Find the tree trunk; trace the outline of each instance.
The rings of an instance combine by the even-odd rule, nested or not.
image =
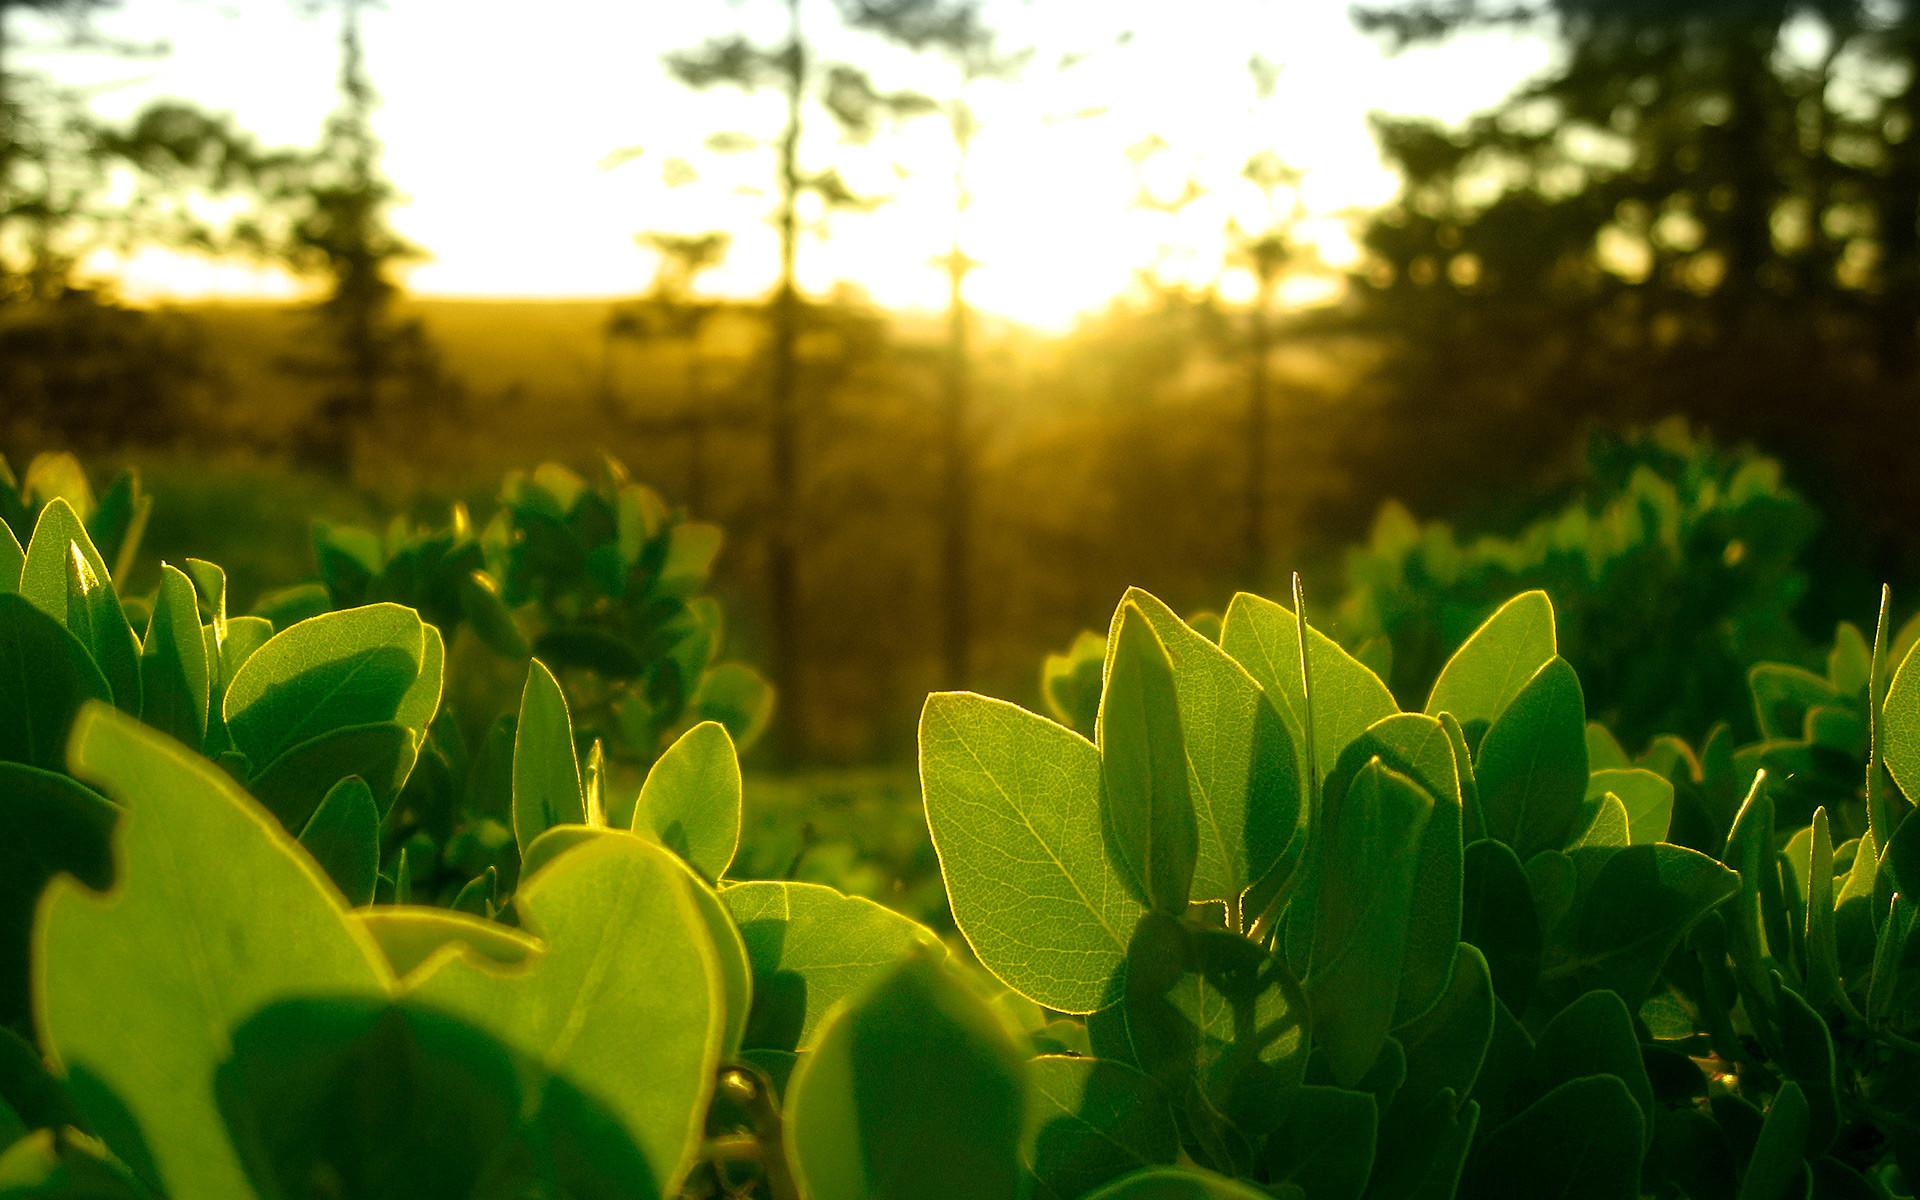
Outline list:
[[[795,270],[798,223],[797,205],[801,184],[798,156],[807,70],[799,0],[788,0],[789,20],[787,123],[780,142],[779,179],[781,198],[777,224],[781,241],[781,270],[773,317],[773,356],[768,421],[770,467],[773,503],[768,528],[768,583],[772,642],[771,657],[778,707],[772,742],[776,757],[789,766],[802,755],[805,740],[798,568],[798,480],[797,476],[798,376],[797,351],[799,308]]]

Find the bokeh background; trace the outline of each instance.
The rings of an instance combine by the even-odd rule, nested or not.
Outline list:
[[[1498,601],[1527,586],[1552,591],[1590,709],[1636,750],[1658,733],[1755,732],[1745,673],[1760,660],[1822,666],[1841,620],[1871,631],[1884,581],[1898,628],[1920,571],[1920,4],[1905,0],[1206,0],[549,0],[0,0],[0,450],[18,474],[39,453],[73,451],[97,481],[134,467],[155,501],[128,590],[190,554],[227,567],[233,609],[319,576],[311,525],[447,524],[457,503],[485,523],[507,472],[554,461],[591,476],[609,454],[685,514],[726,531],[715,580],[731,658],[755,664],[778,688],[775,723],[752,753],[751,873],[817,875],[870,894],[916,895],[930,869],[913,773],[915,721],[927,691],[962,686],[1040,708],[1042,668],[1137,584],[1197,617],[1244,589],[1286,599],[1300,571],[1310,613],[1416,704],[1448,653]]]

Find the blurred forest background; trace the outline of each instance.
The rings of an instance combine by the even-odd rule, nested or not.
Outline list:
[[[1198,69],[1239,78],[1256,137],[1238,150],[1241,203],[1208,227],[1202,267],[1184,245],[1211,192],[1170,137],[1143,136],[1125,151],[1132,207],[1162,241],[1126,288],[1056,328],[1037,328],[972,303],[966,216],[983,183],[970,169],[981,95],[1037,87],[1132,44],[1132,29],[1104,29],[1072,53],[1010,39],[991,0],[761,0],[710,7],[705,37],[630,50],[687,93],[680,123],[721,92],[754,97],[699,131],[703,159],[608,144],[607,171],[648,171],[681,191],[739,172],[773,239],[769,288],[718,287],[732,256],[761,253],[740,228],[632,219],[654,266],[620,298],[523,300],[415,297],[402,282],[427,251],[394,230],[407,179],[388,177],[375,127],[382,92],[364,41],[385,7],[359,0],[294,3],[337,54],[337,103],[311,145],[269,145],[230,116],[175,97],[106,117],[108,88],[71,82],[62,55],[109,59],[133,75],[169,48],[113,32],[142,0],[0,0],[0,451],[18,469],[41,450],[72,450],[97,472],[137,465],[155,499],[139,571],[192,554],[225,564],[237,603],[316,576],[310,519],[383,526],[395,512],[443,525],[456,501],[486,519],[506,471],[553,460],[587,473],[608,453],[690,515],[726,530],[718,577],[732,656],[758,664],[778,686],[779,714],[759,761],[792,767],[906,764],[925,693],[959,685],[1038,707],[1041,659],[1104,621],[1127,585],[1145,586],[1182,612],[1221,611],[1236,588],[1285,598],[1290,572],[1303,571],[1312,614],[1416,698],[1450,648],[1509,590],[1546,583],[1589,658],[1575,662],[1624,737],[1703,733],[1760,657],[1816,663],[1842,617],[1869,628],[1883,579],[1905,615],[1920,555],[1920,4],[1905,0],[1379,0],[1351,8],[1351,26],[1391,56],[1496,33],[1545,45],[1544,66],[1464,122],[1376,112],[1371,134],[1399,189],[1386,203],[1335,214],[1352,253],[1330,254],[1307,206],[1312,164],[1287,160],[1278,130],[1313,116],[1273,106],[1288,60],[1316,48],[1221,43]],[[932,127],[944,138],[943,304],[889,309],[856,277],[810,287],[844,231],[883,215],[888,197],[842,162]],[[106,262],[149,249],[272,268],[300,285],[288,300],[130,298]],[[1652,655],[1713,656],[1696,696],[1662,696]],[[867,47],[882,71],[839,52]],[[1098,106],[1045,119],[1097,120]]]

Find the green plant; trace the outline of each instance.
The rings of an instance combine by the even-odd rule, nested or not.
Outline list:
[[[1813,665],[1813,652],[1790,618],[1807,582],[1796,562],[1818,522],[1812,507],[1781,482],[1779,462],[1748,450],[1725,451],[1673,422],[1622,437],[1597,436],[1589,447],[1583,494],[1509,538],[1481,537],[1465,543],[1444,523],[1421,525],[1396,504],[1383,507],[1368,542],[1346,554],[1347,590],[1333,613],[1333,625],[1350,648],[1392,646],[1388,670],[1380,671],[1403,703],[1424,696],[1451,653],[1504,599],[1537,587],[1551,594],[1559,617],[1562,652],[1582,676],[1594,714],[1634,745],[1666,732],[1698,737],[1717,721],[1730,718],[1747,735],[1744,699],[1747,670],[1762,660]]]
[[[439,627],[391,601],[320,614],[273,634],[265,617],[221,618],[215,568],[168,569],[139,639],[71,505],[57,498],[41,512],[26,550],[0,538],[0,848],[33,1041],[0,1034],[0,1197],[616,1196],[1158,1200],[1164,1197],[1911,1196],[1920,1165],[1920,950],[1912,902],[1920,872],[1920,663],[1845,633],[1823,688],[1860,697],[1868,728],[1866,786],[1800,820],[1723,730],[1699,750],[1662,738],[1633,765],[1586,708],[1544,592],[1513,597],[1451,656],[1419,712],[1403,712],[1380,677],[1289,609],[1247,594],[1196,630],[1144,591],[1125,595],[1104,642],[1093,739],[1006,703],[960,692],[930,696],[920,722],[924,807],[955,919],[982,971],[916,921],[818,883],[729,881],[742,832],[742,777],[727,729],[710,720],[685,727],[623,799],[544,660],[530,661],[506,743],[482,751],[500,832],[496,869],[462,883],[451,908],[414,905],[414,840],[391,846],[393,812],[420,804],[425,755],[403,770],[392,752],[437,736]]]
[[[676,735],[698,720],[720,720],[742,747],[756,740],[772,715],[772,689],[745,663],[717,661],[725,635],[719,602],[703,594],[722,536],[717,526],[688,520],[609,458],[602,479],[592,484],[558,463],[508,475],[495,516],[477,532],[458,506],[448,528],[424,529],[396,519],[384,538],[368,530],[318,525],[314,536],[325,595],[310,585],[263,600],[263,608],[278,620],[297,619],[329,605],[339,609],[386,600],[413,606],[453,644],[463,626],[497,655],[521,664],[535,654],[563,676],[583,739],[600,738],[613,759],[646,767]],[[482,727],[503,704],[455,684],[455,695],[480,712],[462,714]]]

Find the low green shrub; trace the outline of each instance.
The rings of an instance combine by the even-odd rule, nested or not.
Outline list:
[[[1404,704],[1423,698],[1450,654],[1501,602],[1522,591],[1541,588],[1552,597],[1559,617],[1562,653],[1579,672],[1595,715],[1634,745],[1666,732],[1695,736],[1731,716],[1741,736],[1752,736],[1743,713],[1746,674],[1763,660],[1813,666],[1814,652],[1791,618],[1808,582],[1797,561],[1819,522],[1814,509],[1781,481],[1780,463],[1749,449],[1725,450],[1671,422],[1652,430],[1594,438],[1579,496],[1510,537],[1459,538],[1446,523],[1420,524],[1396,504],[1382,509],[1368,542],[1346,553],[1346,591],[1330,615],[1343,643],[1367,660],[1391,645],[1390,663],[1380,672]]]
[[[1240,594],[1221,618],[1185,623],[1144,591],[1124,596],[1099,654],[1091,739],[1019,707],[964,692],[930,696],[920,722],[924,811],[964,951],[908,917],[818,883],[732,880],[742,828],[742,777],[726,727],[704,720],[677,734],[621,802],[553,670],[533,656],[497,778],[505,810],[496,868],[441,908],[410,902],[407,858],[385,859],[380,832],[422,768],[397,765],[433,726],[445,660],[439,626],[390,601],[324,612],[274,633],[265,617],[222,617],[211,569],[168,570],[141,638],[71,505],[52,501],[24,550],[0,537],[0,816],[8,962],[31,1009],[30,1038],[0,1035],[0,1197],[617,1196],[1159,1200],[1166,1197],[1907,1197],[1920,1173],[1920,942],[1912,899],[1920,883],[1920,670],[1887,633],[1843,639],[1825,677],[1755,675],[1763,725],[1826,746],[1858,706],[1866,728],[1860,785],[1799,797],[1722,730],[1699,747],[1659,738],[1635,760],[1589,714],[1544,592],[1514,596],[1465,641],[1409,713],[1373,670],[1286,608]]]

